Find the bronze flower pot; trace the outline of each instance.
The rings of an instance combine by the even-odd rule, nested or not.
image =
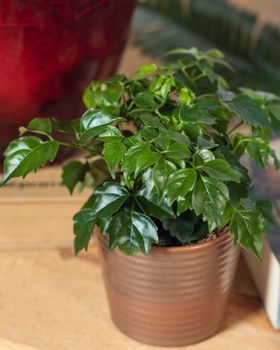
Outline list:
[[[231,235],[227,233],[213,240],[191,246],[179,247],[152,247],[149,257],[139,254],[133,257],[126,256],[116,248],[113,252],[108,250],[106,236],[97,234],[103,269],[103,274],[113,321],[120,330],[130,337],[144,343],[161,346],[181,346],[198,342],[211,336],[217,332],[222,324],[236,268],[239,252],[239,247],[235,246]]]

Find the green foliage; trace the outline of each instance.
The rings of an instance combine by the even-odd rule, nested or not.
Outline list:
[[[85,161],[72,160],[63,167],[62,181],[71,193],[78,187],[89,186],[94,191],[84,206],[74,217],[75,253],[87,248],[96,224],[109,238],[110,249],[117,247],[126,254],[133,255],[139,252],[148,254],[152,245],[169,236],[166,242],[172,242],[176,245],[192,244],[206,237],[215,230],[221,230],[227,225],[236,242],[260,258],[263,234],[272,227],[271,205],[265,201],[257,201],[250,196],[252,185],[247,169],[239,162],[244,154],[261,166],[267,167],[271,159],[279,169],[280,163],[269,143],[271,132],[280,126],[280,98],[272,94],[243,88],[235,92],[229,90],[225,81],[216,68],[220,65],[229,68],[219,50],[200,51],[195,48],[174,50],[170,53],[181,57],[177,61],[159,66],[149,64],[142,67],[129,79],[122,75],[117,75],[103,81],[93,81],[86,90],[82,99],[88,109],[80,118],[69,123],[62,122],[56,119],[45,119],[37,118],[31,121],[26,128],[20,128],[21,134],[31,133],[39,136],[23,136],[9,144],[5,152],[3,184],[13,177],[25,176],[55,158],[59,146],[76,148],[85,152]],[[53,135],[53,128],[58,133],[68,133],[70,142]],[[241,124],[247,124],[249,132],[245,134],[238,132]]]
[[[112,220],[107,230],[109,234],[109,245],[110,249],[114,249],[117,245],[121,251],[128,255],[134,255],[140,251],[148,256],[152,243],[158,243],[157,227],[153,221],[147,216],[140,212],[120,211]]]
[[[2,184],[6,183],[9,179],[22,176],[23,178],[29,173],[33,171],[36,172],[40,166],[44,166],[48,161],[52,161],[55,157],[57,153],[59,144],[53,140],[48,140],[44,142],[43,140],[37,137],[33,136],[26,136],[15,140],[11,142],[5,151],[4,154],[5,157],[4,166],[5,171],[1,183]]]
[[[62,182],[68,189],[71,195],[73,193],[74,189],[79,182],[83,183],[86,174],[88,170],[88,164],[84,164],[79,161],[75,160],[68,162],[67,164],[63,166],[62,177]]]

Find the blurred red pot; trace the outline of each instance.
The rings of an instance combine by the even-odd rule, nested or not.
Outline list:
[[[71,119],[81,114],[83,110],[81,99],[82,92],[86,85],[93,79],[105,78],[115,72],[128,35],[130,21],[135,4],[135,0],[24,0],[1,0],[0,13],[0,153],[11,139],[17,136],[18,126],[26,124],[31,118],[41,116],[54,116],[67,119]]]

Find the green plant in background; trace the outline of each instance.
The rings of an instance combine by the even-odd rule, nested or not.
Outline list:
[[[55,120],[37,118],[32,120],[26,128],[20,127],[21,137],[11,142],[5,152],[3,184],[12,178],[26,175],[53,160],[61,146],[76,148],[85,152],[84,161],[70,161],[63,168],[62,180],[72,194],[78,183],[92,187],[93,193],[84,206],[74,217],[75,253],[87,248],[95,225],[108,235],[110,249],[117,247],[126,254],[131,255],[141,252],[148,254],[152,244],[177,246],[194,243],[228,227],[236,242],[260,258],[263,235],[272,226],[271,204],[263,200],[256,200],[253,187],[247,170],[239,161],[244,154],[261,166],[266,167],[271,157],[277,169],[280,163],[268,141],[273,129],[280,126],[280,99],[275,95],[243,88],[235,92],[230,91],[224,78],[215,71],[219,65],[232,69],[224,60],[221,52],[214,49],[203,52],[193,48],[173,50],[170,54],[181,55],[179,60],[158,67],[153,63],[140,68],[130,79],[122,75],[116,75],[104,81],[94,81],[88,86],[83,97],[87,110],[79,120],[75,120],[68,124]],[[52,129],[72,135],[72,142],[65,142],[53,137]],[[247,125],[246,133],[239,132],[241,124]],[[27,133],[37,136],[21,136]]]

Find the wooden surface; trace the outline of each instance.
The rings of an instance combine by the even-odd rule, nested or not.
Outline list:
[[[75,259],[69,249],[58,248],[46,250],[4,251],[0,252],[0,274],[2,283],[0,291],[0,349],[16,349],[27,350],[26,346],[30,346],[36,349],[55,350],[73,349],[94,350],[112,349],[121,350],[148,350],[154,348],[147,345],[140,344],[128,338],[117,330],[110,318],[101,272],[95,249],[89,254]],[[280,346],[280,333],[273,330],[266,316],[244,264],[240,263],[238,272],[223,329],[215,336],[201,343],[185,348],[189,350],[234,350],[238,349],[247,350],[278,350]]]

